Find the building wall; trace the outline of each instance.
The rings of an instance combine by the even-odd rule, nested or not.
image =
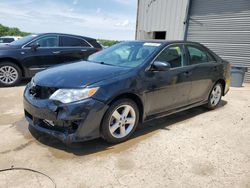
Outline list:
[[[231,65],[248,67],[249,72],[246,74],[245,81],[250,83],[250,0],[192,0],[190,6],[190,17],[188,26],[187,39],[191,41],[196,41],[201,43],[205,45],[215,52],[221,57],[231,63]]]
[[[183,40],[184,36],[186,16],[188,4],[189,0],[138,0],[137,24],[136,33],[136,39],[153,39],[155,31],[166,31],[166,40]]]
[[[248,73],[246,74],[245,81],[250,83],[250,0],[138,0],[138,8],[136,32],[136,39],[154,39],[154,31],[166,31],[166,40],[182,40],[187,38],[187,40],[199,42],[205,45],[215,52],[221,57],[229,61],[231,65],[248,67]],[[186,24],[183,23],[188,21],[186,35],[185,37]],[[188,8],[189,10],[189,16],[187,16]]]

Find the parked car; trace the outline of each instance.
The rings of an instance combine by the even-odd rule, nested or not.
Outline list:
[[[3,36],[1,37],[0,38],[0,46],[3,45],[5,45],[17,40],[23,37],[17,36]]]
[[[102,49],[101,45],[94,39],[92,38],[74,35],[53,33],[46,33],[44,34],[35,34],[29,35],[11,43],[7,45],[0,47],[0,85],[5,86],[13,86],[17,84],[23,78],[29,78],[39,71],[43,70],[51,66],[72,62],[80,60],[86,60],[88,56]]]
[[[75,63],[45,70],[35,75],[24,91],[24,104],[25,116],[31,126],[37,130],[53,136],[67,143],[87,140],[96,138],[101,136],[107,141],[113,143],[121,142],[127,140],[135,130],[139,122],[142,122],[174,113],[204,104],[210,109],[214,109],[219,105],[221,98],[229,91],[230,75],[230,67],[229,63],[223,60],[210,50],[202,45],[198,43],[178,41],[176,42],[166,42],[132,41],[118,44],[110,47],[89,57],[88,61]]]

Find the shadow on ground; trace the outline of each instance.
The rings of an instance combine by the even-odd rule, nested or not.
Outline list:
[[[100,139],[102,138],[89,141],[79,143],[75,143],[68,145],[64,144],[56,139],[53,138],[47,135],[41,134],[36,131],[31,127],[29,127],[31,134],[42,144],[54,148],[79,156],[88,155],[97,153],[105,151],[115,152],[119,152],[128,149],[133,145],[138,143],[151,136],[158,131],[161,130],[171,131],[170,126],[179,123],[183,121],[204,113],[208,113],[210,111],[206,108],[202,106],[201,107],[197,107],[162,118],[156,120],[152,120],[142,124],[138,126],[137,130],[129,140],[125,142],[115,145],[107,144],[104,140]],[[219,107],[216,110],[224,106],[228,103],[222,100]]]
[[[0,88],[12,88],[21,86],[25,86],[29,83],[31,79],[29,78],[25,78],[21,80],[20,83],[19,83],[15,86],[8,86],[6,87],[0,86]]]
[[[24,78],[26,79],[22,79],[22,81],[16,86],[25,86],[29,83],[31,79],[29,78]]]

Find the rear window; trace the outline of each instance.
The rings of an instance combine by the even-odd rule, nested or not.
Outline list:
[[[90,40],[87,41],[95,48],[99,48],[100,49],[103,47],[94,39],[92,39]]]
[[[85,40],[78,38],[65,36],[61,36],[60,39],[60,46],[67,47],[90,47],[90,46]]]

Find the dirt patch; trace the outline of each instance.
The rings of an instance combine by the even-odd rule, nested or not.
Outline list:
[[[14,151],[19,151],[25,148],[30,145],[35,141],[32,140],[27,142],[23,144],[22,144],[17,147],[12,150]]]
[[[203,176],[208,176],[213,174],[215,170],[215,169],[211,162],[207,161],[206,162],[194,163],[192,166],[192,172],[198,175]]]
[[[16,129],[16,131],[20,133],[20,135],[22,135],[25,139],[29,139],[28,140],[33,138],[29,130],[29,125],[25,118],[24,117],[18,121],[16,121],[16,122],[12,124],[12,127]]]

